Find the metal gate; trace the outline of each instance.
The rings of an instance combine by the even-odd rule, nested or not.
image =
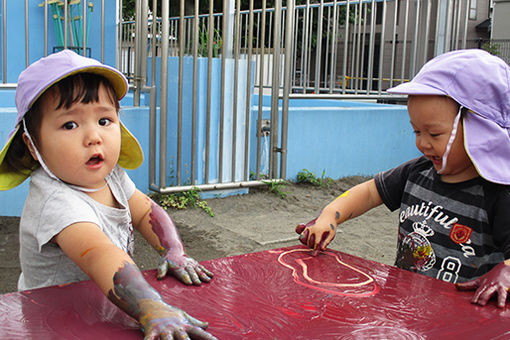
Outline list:
[[[249,0],[249,9],[241,9],[240,0],[225,0],[221,13],[214,13],[213,1],[209,1],[209,13],[199,13],[199,0],[193,2],[193,8],[184,8],[189,1],[180,0],[180,16],[169,18],[169,1],[162,1],[162,7],[149,14],[149,0],[137,0],[136,21],[123,22],[119,31],[119,66],[131,80],[135,89],[135,105],[139,104],[141,93],[149,92],[151,109],[149,166],[150,170],[150,189],[160,192],[182,191],[196,187],[202,190],[238,188],[264,184],[266,180],[286,179],[287,124],[290,99],[308,98],[399,99],[386,94],[385,89],[411,78],[427,60],[443,52],[466,47],[467,17],[470,0],[402,0],[318,1],[296,6],[294,0],[286,1],[286,7],[282,9],[282,0],[276,0],[274,8],[267,8],[264,0],[260,9],[253,9],[254,0]],[[157,0],[152,0],[152,8],[157,9]]]

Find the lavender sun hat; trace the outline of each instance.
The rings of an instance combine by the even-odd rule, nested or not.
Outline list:
[[[13,129],[8,136],[7,140],[0,152],[0,190],[7,190],[15,187],[23,182],[30,174],[33,169],[25,169],[21,171],[14,171],[5,164],[4,160],[14,137],[20,128],[23,129],[23,119],[32,106],[51,86],[65,78],[78,73],[91,73],[103,76],[110,82],[116,94],[118,101],[124,97],[128,89],[128,84],[124,75],[119,71],[94,59],[81,56],[70,50],[64,50],[40,59],[27,67],[19,76],[15,97],[17,112],[17,118]],[[121,148],[118,163],[121,167],[128,169],[136,169],[143,161],[143,153],[137,140],[121,122]]]
[[[464,144],[467,153],[480,176],[491,182],[510,185],[510,66],[500,58],[480,49],[469,49],[444,53],[427,62],[412,80],[387,90],[388,93],[412,95],[444,95],[450,97],[462,106],[470,110],[463,118]]]

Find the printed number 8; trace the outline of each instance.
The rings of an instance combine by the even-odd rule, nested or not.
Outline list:
[[[441,267],[437,275],[437,278],[444,281],[452,283],[456,283],[461,266],[460,260],[454,257],[448,256],[443,261]]]

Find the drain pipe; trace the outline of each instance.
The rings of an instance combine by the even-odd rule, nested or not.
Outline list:
[[[161,72],[160,77],[161,81],[160,90],[160,135],[159,144],[160,148],[159,161],[159,185],[162,187],[166,187],[166,173],[167,151],[167,122],[168,100],[168,60],[169,38],[169,0],[162,0],[162,30],[161,37],[162,35],[161,50]]]
[[[140,43],[141,35],[141,19],[142,5],[141,0],[136,0],[135,5],[135,53],[134,57],[135,61],[134,78],[134,82],[133,105],[136,106],[140,106],[140,89],[141,85],[140,78],[141,54],[141,47]]]
[[[293,29],[294,25],[295,0],[287,0],[285,31],[285,51],[284,77],[283,92],[282,121],[281,144],[280,176],[280,178],[286,178],[287,153],[288,123],[289,99],[290,90],[292,87],[290,76],[291,72],[293,52],[293,38],[294,33]]]
[[[271,152],[269,165],[269,174],[271,178],[279,178],[277,169],[278,163],[278,153],[281,152],[281,148],[277,146],[278,144],[278,136],[279,126],[278,122],[279,116],[279,103],[280,81],[280,46],[281,38],[280,40],[281,28],[281,8],[282,0],[276,0],[274,4],[274,19],[273,42],[274,40],[273,49],[273,68],[272,83],[271,106],[271,123],[270,146]]]
[[[3,12],[2,10],[3,15],[2,22],[2,68],[3,84],[7,83],[7,71],[6,66],[7,62],[6,53],[6,37],[7,39],[6,30],[6,0],[3,0],[2,6]]]

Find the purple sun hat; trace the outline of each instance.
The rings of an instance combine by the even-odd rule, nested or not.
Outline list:
[[[387,90],[388,93],[413,95],[444,95],[448,96],[469,110],[463,119],[465,149],[480,176],[491,182],[510,185],[510,66],[500,58],[480,49],[470,49],[448,52],[438,56],[427,62],[412,80]]]
[[[128,82],[124,75],[119,71],[94,59],[82,56],[70,50],[63,50],[40,59],[28,66],[19,76],[15,97],[17,112],[17,118],[13,129],[8,136],[7,140],[0,152],[0,190],[7,190],[15,187],[23,182],[29,176],[33,169],[11,169],[4,161],[13,140],[19,129],[23,130],[22,123],[23,119],[32,106],[49,88],[63,79],[79,73],[93,73],[104,77],[111,85],[119,101],[125,96],[128,90]],[[118,164],[125,169],[135,169],[143,162],[143,153],[137,140],[125,126],[120,121],[121,133],[121,147]]]

